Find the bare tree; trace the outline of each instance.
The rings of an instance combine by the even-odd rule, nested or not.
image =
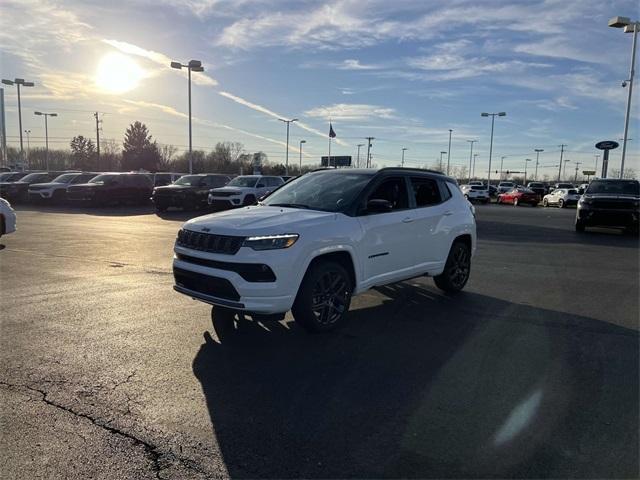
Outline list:
[[[168,144],[164,144],[159,147],[160,160],[158,166],[159,170],[165,171],[169,171],[173,169],[174,163],[174,157],[178,150],[175,146]]]

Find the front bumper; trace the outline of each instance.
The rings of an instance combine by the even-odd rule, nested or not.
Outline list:
[[[203,302],[249,312],[265,314],[279,314],[290,310],[297,294],[297,285],[296,276],[288,265],[293,265],[288,249],[268,252],[269,261],[265,261],[265,252],[257,252],[242,246],[243,255],[234,256],[221,254],[210,254],[175,246],[175,252],[182,255],[220,262],[255,263],[263,263],[273,270],[276,280],[272,282],[247,281],[237,272],[198,264],[182,260],[174,256],[173,264],[175,284],[174,290]],[[241,258],[243,262],[237,262]]]
[[[577,211],[577,218],[586,225],[591,226],[631,227],[639,225],[640,213],[638,210],[628,209],[596,209],[579,207]]]
[[[208,204],[212,207],[218,209],[227,209],[239,207],[243,205],[243,200],[241,196],[233,197],[216,198],[209,195],[208,200]]]

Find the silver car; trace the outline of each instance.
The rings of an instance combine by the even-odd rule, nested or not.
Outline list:
[[[572,205],[577,205],[578,202],[581,196],[576,189],[559,188],[555,190],[551,193],[544,196],[542,202],[544,207],[555,205],[561,208]]]

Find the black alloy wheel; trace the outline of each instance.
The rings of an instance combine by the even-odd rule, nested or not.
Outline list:
[[[458,240],[453,245],[449,254],[443,273],[434,277],[434,281],[439,288],[448,293],[454,293],[463,289],[469,279],[471,266],[471,251],[467,244]]]

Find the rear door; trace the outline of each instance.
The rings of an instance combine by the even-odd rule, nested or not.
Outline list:
[[[377,182],[362,201],[359,211],[358,218],[363,230],[363,237],[361,241],[363,263],[362,267],[364,281],[368,287],[388,283],[409,277],[415,269],[414,260],[414,251],[417,245],[415,234],[415,212],[410,207],[406,178],[402,176],[395,176],[382,179]],[[391,202],[392,210],[388,212],[378,213],[367,212],[366,207],[368,200],[381,199]]]

